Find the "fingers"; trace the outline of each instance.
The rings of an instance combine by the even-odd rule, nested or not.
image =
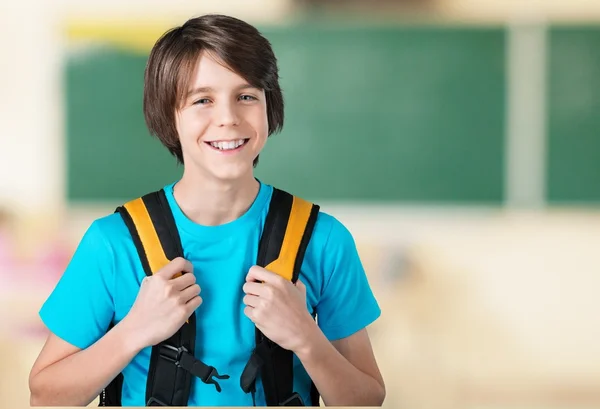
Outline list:
[[[261,283],[255,282],[246,282],[242,288],[244,293],[252,295],[266,298],[270,296],[273,290],[273,288],[267,285]]]
[[[280,285],[282,281],[286,281],[282,277],[261,267],[257,266],[252,266],[249,271],[246,277],[246,282],[262,282],[273,285]]]
[[[187,307],[189,313],[188,317],[201,305],[203,301],[201,297],[199,296],[195,296],[189,300],[186,304],[186,309]]]
[[[256,319],[255,314],[255,310],[253,307],[247,306],[244,309],[244,313],[248,318],[254,322],[255,322]]]
[[[175,278],[171,280],[171,283],[174,289],[180,291],[186,288],[195,284],[196,282],[196,278],[194,274],[192,273],[186,273],[188,274],[183,274],[182,276]]]
[[[165,266],[153,275],[168,279],[172,278],[179,273],[193,273],[193,266],[189,261],[184,259],[180,257],[177,257],[170,262]]]
[[[260,300],[259,297],[258,297],[254,295],[247,295],[249,294],[245,295],[243,299],[243,303],[247,306],[252,308],[256,308],[259,304]]]
[[[201,291],[200,287],[198,284],[194,284],[182,290],[180,294],[180,299],[183,303],[187,303],[188,302],[193,298],[199,295]]]

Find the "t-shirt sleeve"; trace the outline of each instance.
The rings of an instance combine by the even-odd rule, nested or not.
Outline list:
[[[97,220],[87,230],[80,242],[64,273],[48,298],[43,304],[39,313],[42,320],[49,330],[57,336],[69,343],[79,348],[84,349],[93,344],[105,334],[114,314],[113,291],[113,254]]]
[[[317,306],[318,323],[325,336],[330,340],[335,340],[347,337],[366,327],[377,319],[381,313],[380,308],[372,291],[358,253],[354,239],[348,229],[340,222],[332,217],[332,227],[324,249],[324,260],[325,280],[320,300]]]

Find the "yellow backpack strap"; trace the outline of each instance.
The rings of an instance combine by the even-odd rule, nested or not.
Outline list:
[[[257,264],[295,283],[298,278],[303,258],[311,236],[319,211],[319,206],[281,190],[274,188],[273,194],[258,251]]]
[[[146,275],[152,275],[162,268],[176,257],[184,257],[180,239],[173,216],[168,204],[164,191],[160,190],[133,200],[115,210],[120,213],[132,236]]]

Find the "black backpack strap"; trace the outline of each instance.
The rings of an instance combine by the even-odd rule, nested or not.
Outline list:
[[[197,375],[204,383],[212,383],[220,393],[221,388],[214,378],[226,379],[230,376],[220,376],[214,368],[205,364],[194,357],[196,334],[196,317],[194,312],[188,320],[173,336],[152,347],[146,390],[146,406],[187,406],[193,377]],[[146,275],[151,276],[176,257],[183,257],[183,251],[179,234],[164,191],[160,190],[129,202],[116,210],[122,217],[131,234]],[[114,395],[114,389],[118,387],[118,401],[120,406],[120,386],[114,380],[105,390]]]
[[[295,283],[298,278],[304,255],[314,228],[320,207],[278,189],[274,189],[258,252],[257,264],[266,268]],[[293,352],[282,348],[266,337],[260,330],[255,329],[256,346],[242,374],[240,381],[243,391],[254,393],[257,376],[261,376],[264,389],[267,406],[304,406],[302,399],[293,389]]]

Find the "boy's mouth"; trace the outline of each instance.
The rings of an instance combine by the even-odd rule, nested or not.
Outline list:
[[[248,137],[247,139],[242,139],[227,141],[218,141],[204,142],[208,145],[214,149],[222,151],[231,151],[239,149],[245,145],[249,141]]]

